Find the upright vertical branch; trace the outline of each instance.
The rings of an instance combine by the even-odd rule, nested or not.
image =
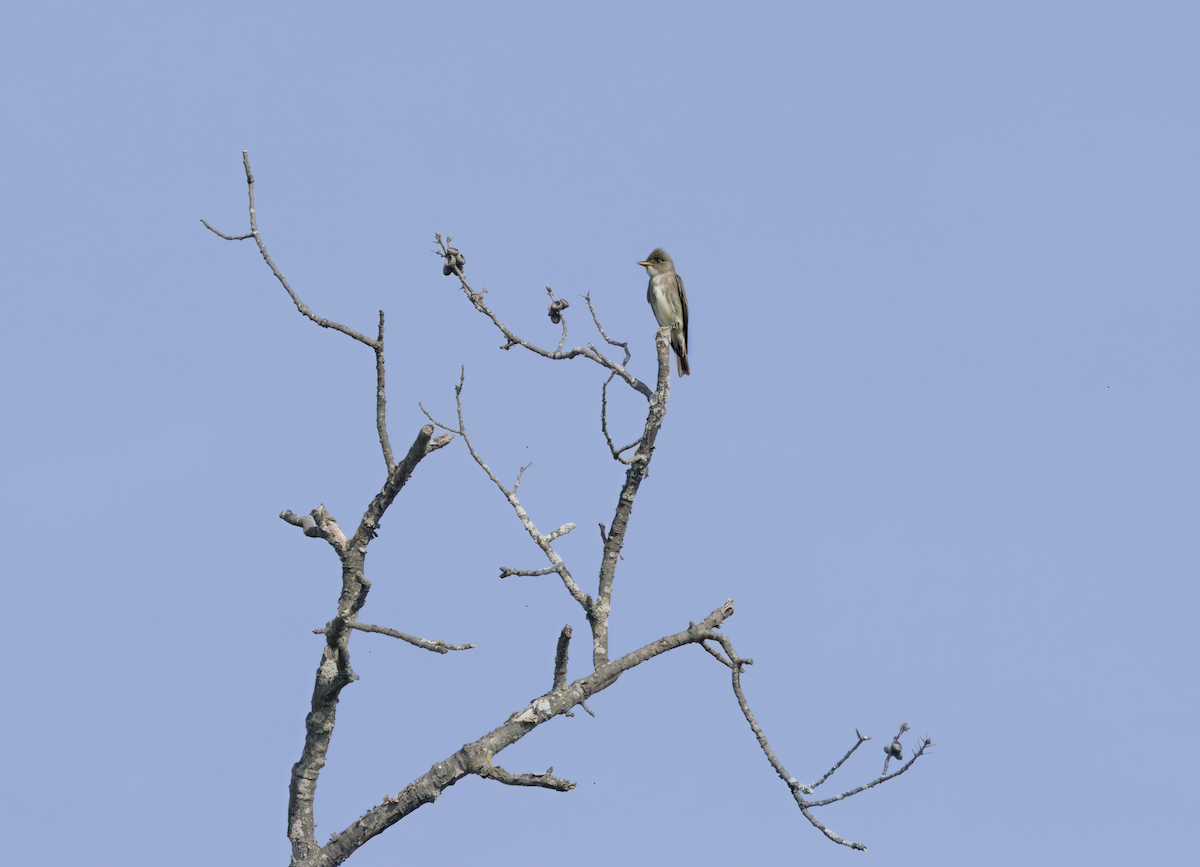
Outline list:
[[[649,409],[640,446],[626,472],[626,478],[620,492],[613,520],[604,545],[601,565],[597,598],[587,615],[593,635],[593,664],[598,669],[609,662],[609,639],[608,624],[616,567],[638,490],[647,473],[654,449],[656,438],[666,414],[670,383],[669,329],[658,329],[655,342],[658,365],[657,389],[649,398]]]
[[[569,644],[572,633],[572,627],[568,624],[562,628],[556,649],[552,691],[562,688],[566,684]]]
[[[389,476],[395,469],[395,462],[387,431],[386,418],[385,362],[384,355],[384,311],[380,309],[379,314],[378,339],[374,350],[376,358],[377,387],[376,402],[377,428],[380,442]]]

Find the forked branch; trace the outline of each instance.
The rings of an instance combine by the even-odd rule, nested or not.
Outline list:
[[[884,775],[858,788],[844,792],[834,797],[818,801],[807,801],[803,795],[810,794],[836,771],[862,743],[871,738],[856,731],[857,742],[840,761],[815,783],[807,786],[798,782],[796,778],[790,775],[771,747],[763,730],[751,710],[741,685],[742,665],[753,665],[753,660],[739,658],[729,638],[722,634],[714,637],[720,642],[732,664],[732,686],[740,708],[766,757],[779,776],[788,786],[801,812],[809,822],[833,842],[855,849],[865,851],[867,847],[863,844],[843,839],[816,819],[809,810],[838,802],[896,777],[908,770],[933,742],[926,737],[905,767],[890,775]],[[901,734],[908,729],[906,722],[901,729]]]

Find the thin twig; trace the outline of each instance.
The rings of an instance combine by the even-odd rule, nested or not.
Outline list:
[[[432,416],[423,406],[420,402],[418,404],[420,409],[433,424],[439,428],[455,434],[461,435],[461,429],[451,428],[441,423]]]
[[[920,746],[908,761],[898,770],[890,774],[883,775],[868,783],[851,790],[846,791],[836,796],[820,801],[810,802],[807,806],[814,807],[825,806],[842,800],[897,777],[906,772],[915,762],[919,758],[925,754],[926,749],[937,745],[928,738],[923,738]]]
[[[587,302],[592,315],[593,320],[599,332],[608,344],[622,348],[625,352],[625,357],[621,366],[627,366],[631,357],[631,354],[627,343],[616,341],[608,337],[599,321],[591,299],[590,292],[583,296]]]
[[[616,373],[612,373],[602,386],[602,410],[601,414],[602,432],[614,459],[626,465],[631,464],[637,459],[637,455],[631,458],[624,458],[621,454],[642,443],[642,437],[623,448],[617,449],[607,429],[606,415],[607,405],[607,387]]]
[[[858,739],[846,754],[817,781],[809,786],[809,791],[805,794],[809,794],[826,781],[864,742],[871,739],[871,736],[862,736],[860,732],[856,728],[856,735]]]

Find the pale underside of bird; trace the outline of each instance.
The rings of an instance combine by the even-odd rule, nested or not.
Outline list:
[[[672,259],[662,248],[657,248],[649,254],[646,260],[638,263],[646,268],[650,276],[647,298],[660,327],[672,327],[671,344],[677,357],[678,376],[690,375],[687,349],[688,327],[688,303],[683,281],[675,271]]]

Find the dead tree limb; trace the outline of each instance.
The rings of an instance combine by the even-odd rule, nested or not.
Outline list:
[[[465,368],[455,389],[458,427],[447,427],[422,408],[428,419],[399,463],[394,459],[387,430],[383,310],[379,315],[377,338],[369,338],[352,329],[314,314],[295,292],[269,254],[258,228],[252,173],[247,152],[242,152],[249,197],[250,233],[238,236],[224,235],[205,222],[205,227],[226,240],[254,239],[264,259],[301,314],[323,328],[333,329],[373,349],[376,360],[376,425],[386,469],[385,481],[349,538],[323,504],[302,516],[286,510],[279,516],[309,537],[326,540],[340,559],[342,584],[335,617],[315,632],[325,638],[308,717],[302,754],[292,771],[288,808],[288,831],[293,867],[334,867],[368,841],[470,774],[511,786],[570,791],[576,784],[553,775],[553,767],[542,773],[513,773],[494,763],[495,756],[543,724],[580,706],[590,714],[585,700],[611,687],[622,673],[673,650],[697,644],[731,672],[734,696],[771,766],[786,783],[802,814],[832,841],[860,850],[866,846],[841,838],[815,819],[810,810],[846,799],[905,773],[934,743],[928,738],[921,739],[908,762],[892,774],[886,772],[891,758],[902,759],[901,736],[909,729],[906,722],[887,748],[883,774],[872,781],[825,800],[806,800],[870,738],[856,731],[857,743],[815,783],[805,786],[790,775],[770,745],[742,689],[741,676],[752,660],[740,657],[720,627],[734,612],[732,599],[686,629],[658,639],[613,660],[610,653],[608,628],[616,571],[639,489],[647,478],[658,435],[666,416],[670,386],[669,328],[656,331],[657,376],[653,390],[626,369],[631,356],[628,344],[608,338],[589,295],[585,297],[595,325],[607,344],[625,350],[621,363],[608,358],[592,344],[564,351],[567,335],[566,300],[556,299],[549,287],[551,321],[563,327],[557,349],[545,350],[513,333],[484,301],[485,288],[476,293],[464,275],[465,256],[439,235],[435,237],[445,276],[454,275],[472,306],[490,319],[505,337],[504,350],[518,345],[552,361],[585,357],[610,372],[602,388],[601,428],[613,457],[627,467],[609,530],[601,523],[602,550],[595,595],[583,591],[552,543],[576,527],[568,521],[549,533],[540,531],[517,497],[526,465],[509,491],[485,462],[468,433],[463,404]],[[349,638],[354,630],[382,634],[440,654],[476,647],[421,638],[357,620],[371,588],[364,569],[368,546],[379,534],[383,516],[424,457],[448,444],[460,435],[470,455],[504,497],[551,565],[534,571],[501,567],[501,577],[558,574],[569,595],[582,607],[592,633],[592,671],[584,677],[568,682],[569,624],[562,629],[556,646],[551,690],[514,712],[502,724],[450,755],[321,845],[315,838],[314,805],[318,777],[326,761],[342,689],[357,678],[350,661]],[[617,377],[647,401],[647,415],[640,438],[618,450],[607,429],[607,386]],[[434,438],[437,427],[448,433]]]

